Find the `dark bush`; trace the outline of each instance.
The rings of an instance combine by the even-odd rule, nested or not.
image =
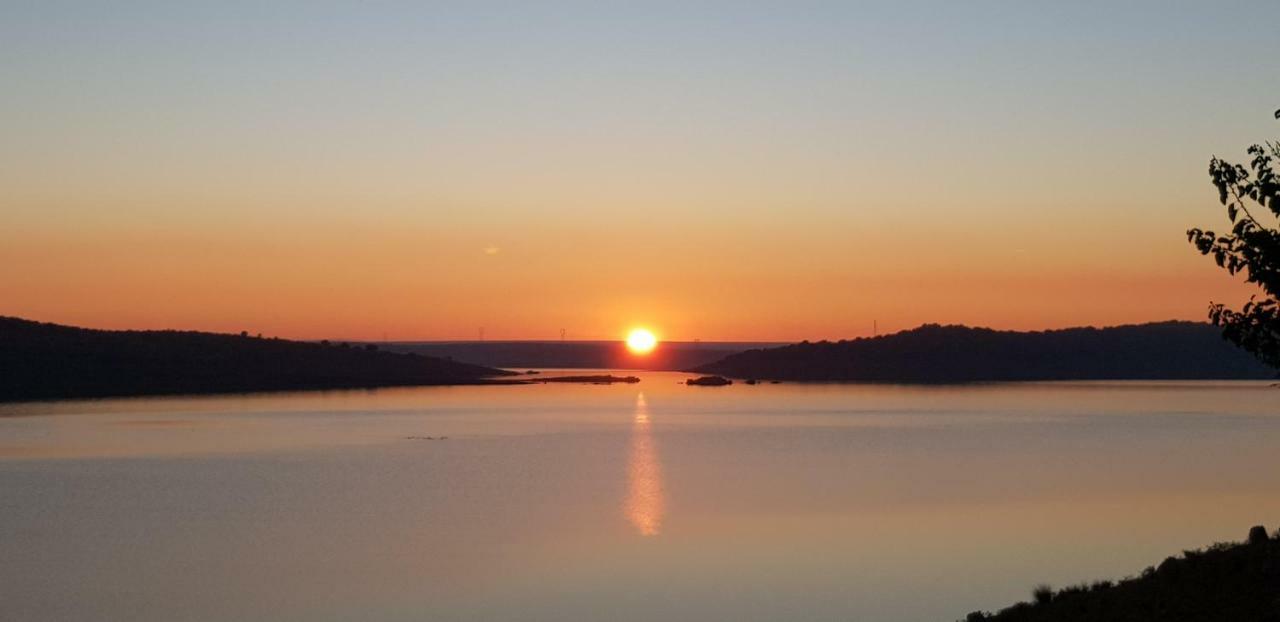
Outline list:
[[[1269,537],[1265,527],[1259,525],[1251,528],[1248,535],[1248,542],[1251,544],[1263,544],[1269,541]]]

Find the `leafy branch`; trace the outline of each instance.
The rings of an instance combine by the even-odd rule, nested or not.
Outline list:
[[[1247,167],[1214,157],[1209,162],[1209,175],[1232,226],[1229,234],[1219,235],[1213,231],[1194,228],[1187,231],[1188,239],[1202,255],[1212,255],[1217,265],[1232,275],[1243,274],[1246,281],[1257,284],[1266,296],[1260,300],[1255,294],[1238,312],[1218,303],[1210,303],[1209,316],[1214,324],[1224,328],[1224,337],[1251,352],[1273,367],[1280,367],[1280,275],[1280,180],[1273,163],[1280,160],[1280,142],[1267,142],[1250,146],[1247,152],[1252,158]],[[1263,223],[1254,212],[1271,214],[1270,223]],[[1280,109],[1274,115],[1280,120]]]

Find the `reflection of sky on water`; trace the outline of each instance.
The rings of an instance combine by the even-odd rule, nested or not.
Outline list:
[[[1280,470],[1274,469],[1280,436],[1280,393],[1266,382],[1054,383],[941,386],[742,384],[710,389],[685,386],[681,374],[640,371],[643,399],[634,385],[545,385],[440,387],[231,396],[199,396],[0,405],[0,548],[13,563],[0,566],[0,601],[11,619],[247,620],[528,621],[689,619],[770,622],[777,620],[947,620],[1025,599],[1036,582],[1059,585],[1132,574],[1180,550],[1244,536],[1249,526],[1280,517]]]

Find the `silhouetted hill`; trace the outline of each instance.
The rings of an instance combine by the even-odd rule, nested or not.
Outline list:
[[[36,322],[0,316],[0,401],[18,400],[191,393],[207,393],[445,384],[475,384],[510,372],[417,355],[378,351],[374,346],[351,347],[222,334],[180,331],[103,331]]]
[[[1033,332],[1000,331],[962,326],[928,325],[886,336],[835,342],[802,343],[782,347],[746,351],[691,370],[696,373],[715,374],[732,377],[814,381],[850,381],[930,383],[945,382],[1114,379],[1274,379],[1275,373],[1249,354],[1222,339],[1219,329],[1207,324],[1186,322],[1164,322],[1106,328],[1078,328]]]
[[[1280,540],[1269,538],[1263,527],[1254,527],[1245,544],[1219,544],[1202,551],[1185,551],[1182,557],[1169,557],[1156,568],[1148,568],[1138,577],[1115,582],[1103,581],[1052,591],[1046,585],[1033,591],[1034,601],[1015,604],[994,614],[983,612],[970,613],[962,622],[1274,622],[1280,621]]]
[[[783,345],[775,343],[685,342],[663,341],[654,350],[646,355],[636,355],[628,351],[622,340],[609,341],[494,341],[472,342],[397,342],[382,344],[383,349],[461,360],[488,366],[516,369],[536,368],[681,370],[717,361],[727,356],[753,348]]]

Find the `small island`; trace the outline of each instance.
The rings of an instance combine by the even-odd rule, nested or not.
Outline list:
[[[562,376],[541,378],[526,382],[543,383],[571,383],[604,384],[624,383],[629,384],[640,382],[640,378],[633,376],[591,375],[579,375],[577,376]]]
[[[733,384],[733,381],[718,375],[703,376],[686,380],[685,384],[691,386],[724,386]]]

